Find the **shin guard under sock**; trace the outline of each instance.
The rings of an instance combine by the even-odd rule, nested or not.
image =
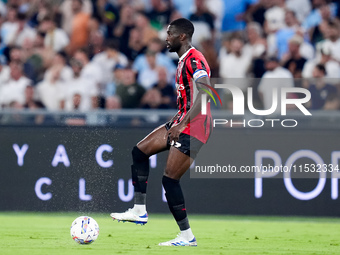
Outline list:
[[[149,156],[148,156],[141,151],[137,146],[135,146],[132,151],[133,163],[132,167],[131,165],[132,180],[135,191],[135,204],[145,204],[147,183],[149,172]]]
[[[180,185],[179,180],[177,180],[164,176],[163,175],[162,183],[165,190],[165,196],[166,196],[169,208],[175,219],[180,229],[181,230],[185,230],[189,228],[190,228],[188,220],[185,206],[184,202],[184,198]]]

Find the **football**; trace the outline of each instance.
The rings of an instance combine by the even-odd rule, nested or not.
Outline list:
[[[72,223],[70,231],[71,236],[74,241],[80,244],[88,244],[92,243],[98,238],[99,232],[99,227],[97,223],[93,218],[86,216],[81,216],[77,218],[72,222]]]

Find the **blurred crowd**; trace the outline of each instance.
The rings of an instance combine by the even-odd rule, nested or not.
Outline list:
[[[289,87],[302,87],[311,91],[311,99],[307,106],[310,109],[340,110],[340,10],[339,1],[321,0],[141,0],[0,0],[0,108],[31,109],[43,108],[53,111],[63,110],[70,111],[76,110],[85,111],[102,108],[107,109],[133,108],[152,109],[165,109],[176,108],[176,99],[175,76],[178,58],[176,53],[168,53],[165,47],[166,28],[172,20],[182,17],[190,19],[196,27],[192,45],[202,52],[210,65],[213,81],[226,82],[230,79],[238,79],[240,88],[247,94],[247,87],[252,87],[254,100],[258,108],[270,109],[272,99],[272,88]],[[233,107],[227,95],[223,95],[223,107],[229,108]],[[300,97],[299,93],[290,97]]]

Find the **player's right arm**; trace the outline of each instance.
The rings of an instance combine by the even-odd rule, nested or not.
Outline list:
[[[169,122],[172,123],[179,117],[178,111],[171,119]]]

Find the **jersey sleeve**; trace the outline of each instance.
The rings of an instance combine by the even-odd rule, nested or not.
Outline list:
[[[196,81],[200,78],[204,77],[208,77],[211,75],[208,72],[206,65],[205,65],[203,60],[198,57],[193,57],[195,56],[188,58],[188,71],[191,77]]]

